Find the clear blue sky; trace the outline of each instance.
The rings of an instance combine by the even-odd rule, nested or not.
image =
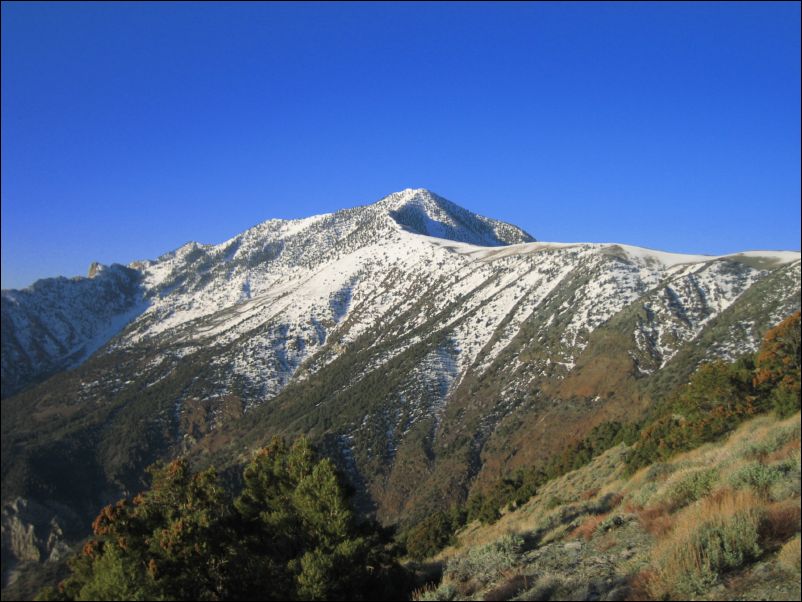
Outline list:
[[[673,251],[716,254],[746,249],[800,249],[800,3],[512,4],[290,4],[2,3],[2,287],[23,287],[44,276],[85,274],[90,261],[122,262],[155,257],[190,240],[215,244],[265,219],[300,217],[366,203],[404,187],[426,187],[473,211],[518,224],[541,240],[622,242]]]

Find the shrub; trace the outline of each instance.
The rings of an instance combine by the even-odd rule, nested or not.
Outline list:
[[[771,400],[774,410],[781,416],[789,416],[800,409],[800,369],[802,365],[802,353],[800,325],[800,312],[798,311],[766,333],[756,360],[756,370],[754,378],[754,386],[765,393]]]
[[[443,511],[432,514],[410,530],[406,538],[407,553],[414,559],[421,560],[433,555],[451,543],[453,539],[453,534],[458,525],[453,524],[450,516]]]
[[[770,463],[786,459],[794,459],[798,470],[800,463],[800,450],[802,446],[800,444],[800,440],[798,437],[794,440],[789,441],[779,448],[765,456],[765,462]]]
[[[93,523],[94,536],[70,563],[72,574],[60,585],[59,599],[139,600],[162,599],[194,600],[245,599],[381,599],[398,597],[393,589],[405,578],[384,545],[381,532],[371,523],[358,524],[349,504],[348,492],[330,460],[319,457],[303,437],[290,446],[278,438],[257,453],[243,471],[243,490],[235,500],[224,488],[213,468],[194,474],[183,459],[152,468],[153,486],[133,499],[105,507]],[[53,596],[52,589],[42,595]]]
[[[697,470],[680,476],[669,488],[665,495],[665,499],[671,510],[676,510],[704,497],[710,493],[718,477],[718,470],[714,468]]]
[[[760,495],[765,498],[769,497],[769,492],[772,486],[780,479],[784,477],[785,471],[781,470],[778,466],[769,466],[755,462],[744,466],[730,476],[729,482],[732,487],[739,489],[750,488]]]
[[[642,508],[648,506],[656,495],[658,490],[658,485],[653,482],[647,482],[628,495],[629,505],[630,505],[636,508]]]
[[[791,573],[795,573],[798,577],[802,571],[800,553],[801,555],[800,547],[801,543],[799,534],[794,539],[790,540],[783,546],[778,555],[777,560],[781,568]]]
[[[676,466],[672,464],[659,462],[651,465],[647,470],[645,477],[646,480],[650,482],[664,480],[674,472],[676,471]]]
[[[802,487],[802,479],[800,458],[798,453],[792,457],[788,458],[773,465],[783,476],[772,484],[769,493],[770,498],[775,501],[792,498],[799,498]]]
[[[550,496],[546,502],[546,509],[551,510],[560,506],[566,502],[558,496]]]
[[[765,459],[770,454],[779,450],[792,441],[799,441],[801,428],[799,422],[794,423],[777,429],[764,439],[764,440],[748,445],[745,451],[745,455],[761,459]]]
[[[650,589],[652,596],[659,599],[671,594],[686,596],[702,593],[717,582],[721,573],[739,567],[760,554],[759,533],[763,512],[760,502],[751,492],[724,490],[683,511],[678,517],[673,531],[655,546],[653,554],[656,566]]]
[[[510,534],[505,536],[493,543],[469,550],[467,554],[453,558],[447,563],[446,574],[459,581],[464,581],[474,578],[483,583],[487,583],[493,581],[504,571],[518,564],[524,542],[522,536]]]

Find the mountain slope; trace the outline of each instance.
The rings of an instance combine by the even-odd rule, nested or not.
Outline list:
[[[216,246],[190,243],[155,260],[102,270],[94,279],[55,282],[65,290],[87,290],[80,303],[58,305],[67,292],[54,293],[48,306],[36,289],[3,292],[3,358],[12,357],[10,341],[25,350],[15,315],[37,316],[49,333],[59,311],[74,325],[96,319],[95,284],[108,272],[130,274],[117,289],[123,302],[109,305],[108,322],[131,311],[131,320],[86,361],[3,400],[3,502],[21,497],[42,503],[56,497],[83,518],[91,518],[99,505],[141,487],[145,467],[157,459],[189,452],[197,463],[219,462],[233,466],[274,434],[310,434],[349,474],[365,505],[384,522],[411,521],[431,508],[443,506],[520,465],[538,463],[603,420],[636,418],[652,401],[680,382],[703,360],[753,350],[765,328],[800,307],[800,253],[787,252],[747,253],[723,257],[677,255],[617,244],[537,242],[517,227],[473,214],[425,190],[406,190],[369,205],[299,220],[270,220]],[[69,348],[84,348],[103,328],[75,329]],[[45,348],[53,367],[25,377],[33,380],[68,364]],[[13,308],[5,298],[20,300]]]
[[[80,363],[92,354],[143,310],[140,286],[141,275],[135,270],[119,265],[108,267],[94,265],[89,278],[54,278],[38,281],[31,287],[20,291],[2,290],[0,315],[2,322],[2,397],[5,397],[46,376]]]
[[[708,599],[799,599],[799,510],[800,504],[799,415],[782,420],[766,415],[748,421],[723,441],[711,443],[658,464],[649,465],[633,475],[624,471],[629,448],[623,443],[601,454],[586,466],[546,483],[530,501],[513,511],[506,511],[495,525],[480,525],[477,520],[457,533],[458,544],[443,551],[437,558],[445,568],[442,581],[415,598],[425,600]]]
[[[3,397],[85,358],[140,313],[146,313],[135,329],[144,336],[153,335],[204,315],[228,308],[275,288],[275,284],[309,277],[317,268],[367,247],[392,245],[404,231],[438,235],[443,238],[485,245],[497,245],[534,240],[517,227],[473,214],[427,191],[410,189],[390,195],[375,204],[304,219],[267,221],[219,245],[188,244],[153,261],[134,262],[131,266],[91,266],[92,278],[48,279],[22,291],[3,291],[2,302]],[[349,286],[344,282],[342,296]]]

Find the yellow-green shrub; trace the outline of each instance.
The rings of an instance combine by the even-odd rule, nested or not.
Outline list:
[[[657,543],[654,549],[655,571],[650,586],[651,594],[656,598],[662,598],[667,595],[684,596],[702,592],[717,582],[721,573],[741,566],[761,553],[759,542],[759,531],[763,510],[760,499],[750,491],[722,490],[677,514],[674,528],[667,537]]]
[[[802,543],[798,534],[796,537],[790,540],[783,546],[778,555],[777,559],[780,566],[784,569],[790,572],[799,575],[802,570],[802,552],[800,549]]]

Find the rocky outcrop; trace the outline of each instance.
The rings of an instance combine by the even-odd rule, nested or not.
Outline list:
[[[2,579],[4,588],[14,577],[14,569],[18,563],[27,561],[40,562],[57,561],[69,554],[70,548],[65,539],[65,530],[62,526],[66,521],[77,519],[67,508],[58,508],[48,507],[24,498],[17,498],[3,505],[1,529],[2,535]]]

